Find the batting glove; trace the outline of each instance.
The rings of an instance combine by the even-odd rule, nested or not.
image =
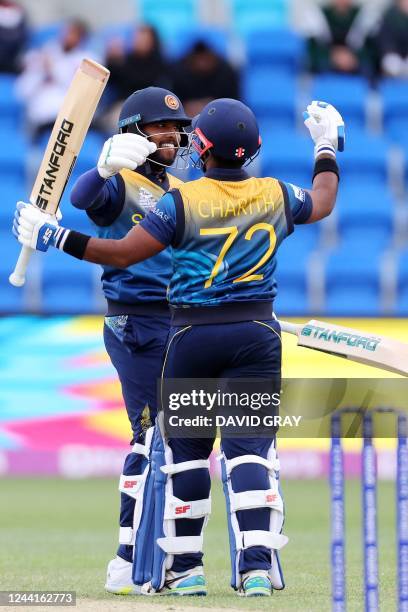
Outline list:
[[[314,101],[307,107],[307,111],[303,113],[304,123],[309,130],[315,145],[314,153],[316,158],[322,154],[329,155],[336,158],[336,151],[343,151],[345,146],[345,125],[343,119],[338,111],[330,104],[320,101]]]
[[[59,226],[56,218],[43,212],[37,207],[31,204],[19,201],[16,206],[12,232],[21,244],[36,250],[46,252],[50,246],[60,247],[67,230]]]
[[[98,171],[101,177],[106,179],[116,174],[121,170],[125,168],[133,170],[145,163],[148,156],[156,151],[157,145],[138,134],[128,133],[123,134],[117,134],[108,139],[104,144],[97,166]]]

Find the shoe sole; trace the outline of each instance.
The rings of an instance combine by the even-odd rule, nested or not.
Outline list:
[[[112,594],[116,595],[129,596],[136,596],[141,595],[140,588],[141,587],[138,588],[134,586],[124,587],[111,587],[105,586],[105,591]]]
[[[197,587],[179,587],[181,588],[169,589],[160,594],[162,595],[177,596],[207,596],[207,590],[202,588],[197,590]]]
[[[250,590],[246,592],[245,591],[241,592],[238,592],[239,596],[246,597],[270,597],[272,594],[270,590],[266,588],[259,588],[259,587]]]

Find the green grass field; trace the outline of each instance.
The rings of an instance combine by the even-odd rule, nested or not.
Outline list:
[[[19,480],[3,479],[0,483],[0,590],[75,590],[80,601],[100,601],[100,609],[128,609],[128,599],[107,594],[103,590],[106,564],[115,552],[117,533],[117,503],[116,481],[106,479],[75,481],[49,479]],[[166,604],[166,611],[192,606],[216,609],[227,608],[259,610],[274,608],[282,612],[298,610],[318,612],[330,610],[329,511],[329,490],[326,482],[320,481],[287,481],[283,483],[287,512],[285,532],[291,539],[281,554],[287,587],[284,591],[274,593],[273,599],[245,599],[237,597],[229,586],[230,575],[224,501],[220,485],[215,481],[213,488],[213,513],[206,532],[205,565],[210,595],[205,598],[185,598],[182,602],[163,598],[147,599],[148,608]],[[381,608],[389,612],[395,609],[395,508],[393,483],[381,483],[379,489]],[[360,490],[358,482],[347,482],[347,561],[349,610],[362,610],[362,564]]]

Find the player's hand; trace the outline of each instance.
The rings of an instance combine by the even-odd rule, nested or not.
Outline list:
[[[133,170],[145,163],[147,157],[151,154],[155,152],[157,148],[156,144],[137,134],[128,133],[117,134],[108,139],[104,144],[97,166],[98,172],[102,178],[106,179],[125,168]]]
[[[343,119],[338,111],[330,104],[320,101],[314,101],[307,107],[307,111],[303,113],[304,123],[309,130],[312,138],[315,144],[315,158],[323,154],[335,157],[337,151],[343,151],[345,146],[345,125]]]
[[[58,234],[61,230],[55,217],[44,213],[37,207],[31,204],[19,201],[16,206],[16,210],[13,225],[13,233],[20,243],[23,245],[39,251],[46,251],[50,245],[55,246],[55,242]]]

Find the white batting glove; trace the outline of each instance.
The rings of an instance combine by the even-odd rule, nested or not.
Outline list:
[[[137,134],[128,133],[117,134],[108,139],[104,144],[97,166],[98,171],[101,177],[106,179],[116,174],[121,170],[125,168],[133,170],[145,163],[147,157],[151,154],[155,152],[157,148],[156,144]]]
[[[307,111],[303,113],[304,121],[305,126],[309,129],[311,136],[315,144],[315,151],[314,149],[315,158],[323,154],[332,156],[334,159],[336,156],[336,151],[343,151],[345,146],[345,125],[343,119],[338,111],[330,104],[320,101],[314,101],[307,107]]]
[[[16,206],[16,210],[13,225],[13,233],[20,243],[23,245],[39,251],[47,251],[49,246],[57,246],[58,240],[65,230],[59,226],[56,218],[41,211],[38,207],[31,204],[19,201]]]

